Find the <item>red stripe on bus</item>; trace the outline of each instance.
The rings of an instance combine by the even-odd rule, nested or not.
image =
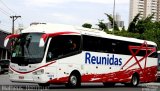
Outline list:
[[[126,70],[115,72],[110,73],[96,74],[82,74],[81,77],[81,82],[130,82],[132,74],[136,72],[140,73],[141,71],[141,69],[134,69],[130,70]],[[140,74],[140,82],[147,82],[154,81],[152,82],[156,81],[156,75],[155,75],[157,71],[156,72],[157,66],[153,66],[151,67],[147,67],[143,70],[148,71],[144,73],[146,74]],[[55,78],[51,80],[48,81],[48,83],[67,83],[69,78],[69,76],[64,77],[56,78]]]
[[[17,70],[16,70],[10,66],[11,69],[16,72],[21,74],[25,74],[33,72],[44,67],[46,67],[56,62],[57,61],[52,61],[54,62],[51,62],[45,65],[39,67],[33,70],[25,72],[21,72]]]
[[[59,35],[70,34],[79,34],[81,33],[73,32],[56,32],[58,33],[53,33],[43,34],[41,38],[43,38],[43,39],[45,42],[47,38],[50,37],[54,37]]]

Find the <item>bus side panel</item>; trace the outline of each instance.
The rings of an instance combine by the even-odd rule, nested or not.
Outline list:
[[[151,82],[156,81],[157,77],[156,78],[157,70],[157,58],[152,58],[148,57],[146,60],[146,66],[140,73],[140,77],[141,75],[140,80],[142,82]],[[145,64],[145,63],[144,62],[144,64]]]
[[[140,59],[143,57],[136,57],[136,59],[130,55],[125,55],[111,54],[105,53],[87,52],[83,52],[84,62],[83,61],[84,67],[84,72],[82,76],[82,82],[130,82],[131,78],[134,73],[138,73],[140,77],[140,81],[142,82],[146,82],[155,81],[156,77],[156,70],[157,58],[146,58],[142,60]],[[121,61],[122,62],[116,63],[116,61],[117,59],[120,59]],[[107,57],[106,58],[105,62],[104,60],[105,58],[102,61],[102,57]],[[114,58],[114,63],[110,62],[111,59],[113,62],[112,58],[113,60]],[[145,66],[145,62],[146,60],[146,64]],[[109,61],[106,61],[107,60]],[[137,60],[139,61],[136,61]]]
[[[131,78],[134,73],[138,73],[139,74],[140,82],[148,82],[155,81],[156,79],[157,60],[157,58],[148,58],[141,60],[139,60],[143,57],[137,56],[136,57],[137,59],[133,58],[131,55],[121,55],[117,54],[101,53],[91,52],[85,51],[80,54],[69,57],[64,58],[57,60],[58,63],[56,75],[57,75],[56,79],[53,79],[48,82],[55,83],[67,83],[68,81],[68,79],[71,73],[75,70],[79,71],[81,76],[81,82],[122,82],[130,82]],[[102,62],[102,57],[106,57],[106,59],[104,58]],[[109,61],[104,61],[104,60],[108,60]],[[137,60],[139,61],[137,63],[136,59]],[[113,60],[114,58],[114,62]],[[118,62],[117,60],[118,58]]]
[[[78,54],[76,55],[60,59],[57,60],[58,64],[57,69],[57,75],[56,73],[57,77],[58,78],[50,80],[49,82],[52,83],[67,83],[69,79],[70,74],[75,70],[79,71],[80,75],[81,73],[81,69],[82,59],[81,61],[82,57],[81,59],[82,55],[81,57],[82,54]]]

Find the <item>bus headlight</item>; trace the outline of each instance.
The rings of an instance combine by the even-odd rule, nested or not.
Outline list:
[[[33,72],[33,75],[39,75],[44,74],[44,69],[40,69],[40,70]]]

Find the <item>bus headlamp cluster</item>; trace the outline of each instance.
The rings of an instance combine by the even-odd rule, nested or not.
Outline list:
[[[44,69],[40,69],[40,70],[33,72],[33,75],[39,75],[44,74]]]

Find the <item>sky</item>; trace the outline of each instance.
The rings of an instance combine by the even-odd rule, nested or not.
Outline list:
[[[16,28],[21,25],[23,25],[25,28],[29,26],[31,22],[51,23],[70,24],[68,25],[82,26],[82,24],[87,23],[93,24],[92,25],[93,27],[97,27],[96,24],[98,24],[98,20],[104,20],[104,22],[108,22],[108,18],[107,17],[104,13],[111,14],[113,14],[113,8],[114,0],[0,0],[0,29],[5,30],[3,31],[11,32],[12,24],[12,20],[10,17],[10,16],[15,15],[21,16],[21,18],[18,18],[15,22],[15,28]],[[125,23],[126,28],[128,26],[129,16],[129,0],[115,0],[115,13],[121,15],[121,21],[122,19]]]

